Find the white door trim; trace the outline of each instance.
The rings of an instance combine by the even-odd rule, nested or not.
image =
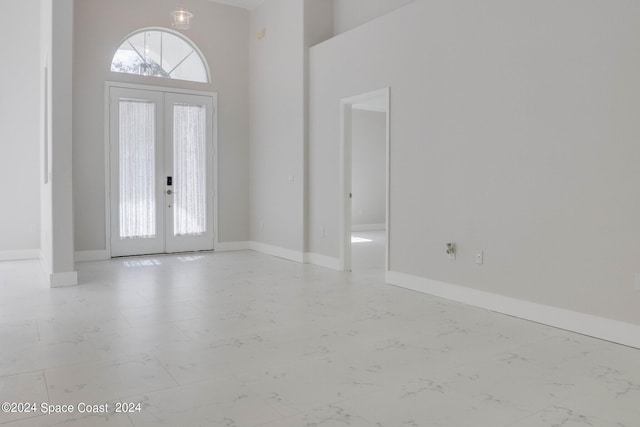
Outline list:
[[[352,158],[352,124],[351,120],[352,108],[359,108],[373,98],[385,97],[384,103],[386,115],[386,213],[385,226],[386,230],[385,253],[385,271],[389,271],[390,261],[389,247],[390,227],[390,87],[385,88],[341,99],[340,104],[340,197],[339,202],[340,222],[339,226],[340,234],[339,240],[340,244],[340,271],[351,271],[351,200],[350,196],[351,190]],[[377,107],[375,111],[381,111]]]
[[[220,245],[219,241],[218,210],[218,167],[219,163],[218,148],[218,97],[216,92],[182,89],[158,86],[106,81],[104,92],[104,153],[105,161],[104,165],[105,181],[105,238],[106,252],[111,259],[111,211],[110,188],[111,173],[110,148],[110,92],[111,88],[117,88],[143,90],[166,93],[173,93],[204,96],[208,96],[212,98],[213,102],[212,118],[213,130],[213,195],[213,212],[214,252]]]

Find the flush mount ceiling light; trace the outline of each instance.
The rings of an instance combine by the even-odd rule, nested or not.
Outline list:
[[[190,28],[191,24],[191,19],[193,18],[193,14],[183,7],[179,6],[172,12],[173,20],[172,26],[176,28],[185,30]]]

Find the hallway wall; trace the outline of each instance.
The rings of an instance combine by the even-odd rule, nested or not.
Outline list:
[[[41,119],[40,96],[43,77],[40,65],[40,0],[23,0],[16,2],[9,2],[3,6],[3,12],[0,16],[0,40],[4,41],[0,47],[0,55],[3,59],[3,65],[0,69],[0,182],[4,183],[3,202],[0,211],[0,259],[37,258],[40,245],[40,191],[41,173],[39,124]]]

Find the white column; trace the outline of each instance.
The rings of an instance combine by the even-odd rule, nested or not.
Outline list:
[[[48,119],[42,121],[48,125],[43,134],[49,142],[43,154],[44,160],[48,159],[50,167],[47,182],[42,184],[42,263],[49,278],[51,287],[69,286],[78,285],[77,274],[74,268],[73,206],[72,169],[72,82],[73,60],[73,0],[42,0],[42,45],[43,63],[48,71],[47,105]]]

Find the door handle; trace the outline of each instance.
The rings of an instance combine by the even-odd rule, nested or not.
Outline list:
[[[169,195],[171,195],[175,193],[170,189],[168,190],[167,190],[166,194]]]

